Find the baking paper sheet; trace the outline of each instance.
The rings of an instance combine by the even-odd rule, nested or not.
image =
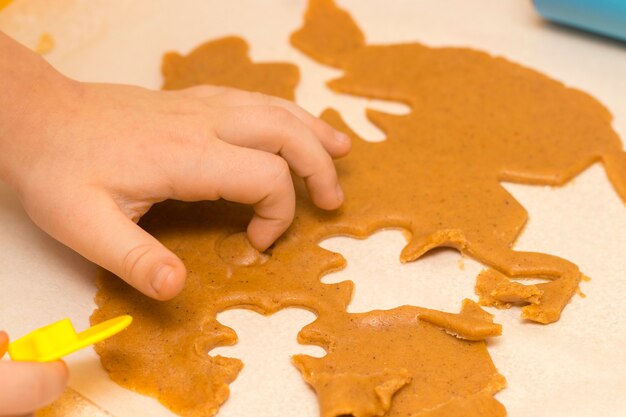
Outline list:
[[[509,386],[497,396],[511,416],[626,416],[626,300],[626,208],[609,185],[602,167],[596,164],[563,188],[504,184],[529,212],[530,220],[515,248],[556,254],[574,262],[593,280],[580,284],[586,298],[574,297],[558,323],[547,326],[521,322],[518,309],[493,311],[504,327],[502,337],[489,341],[489,350],[500,372],[507,378]],[[402,105],[337,95],[324,88],[324,82],[340,73],[315,63],[288,46],[288,35],[300,25],[305,5],[304,0],[189,0],[183,1],[17,0],[0,14],[0,28],[33,48],[42,32],[52,34],[56,47],[45,57],[65,74],[86,81],[130,83],[157,89],[160,84],[160,62],[163,52],[174,50],[185,53],[203,41],[233,34],[244,36],[251,45],[251,55],[254,61],[291,61],[300,67],[303,79],[297,91],[298,102],[314,114],[329,106],[337,108],[360,135],[376,141],[384,136],[363,118],[366,106],[395,113],[407,111]],[[352,13],[372,43],[422,42],[432,46],[464,46],[488,51],[539,70],[567,84],[589,92],[606,105],[615,116],[614,127],[623,139],[626,134],[626,45],[547,24],[534,13],[530,0],[449,0],[429,1],[339,0]],[[40,232],[25,215],[15,195],[0,184],[0,326],[14,338],[58,319],[70,317],[78,330],[86,328],[93,308],[95,266]],[[324,278],[325,283],[351,279],[357,284],[350,311],[392,308],[406,303],[456,312],[463,297],[473,298],[474,278],[482,266],[452,250],[436,250],[414,264],[400,265],[398,258],[404,239],[399,231],[382,231],[363,241],[334,237],[321,245],[341,253],[349,260],[347,269]],[[296,343],[297,330],[315,319],[311,312],[290,308],[267,318],[246,310],[225,311],[219,318],[239,333],[240,344],[212,352],[243,359],[246,365],[239,378],[231,385],[232,395],[219,413],[220,417],[318,416],[315,396],[290,364],[290,354],[301,353],[323,356],[322,349]],[[109,380],[92,348],[67,357],[71,373],[70,386],[116,417],[173,415],[154,400],[120,388]]]

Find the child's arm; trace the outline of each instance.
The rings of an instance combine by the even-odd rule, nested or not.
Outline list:
[[[305,180],[311,199],[322,209],[335,209],[341,204],[343,197],[331,158],[345,155],[350,149],[350,139],[291,102],[267,96],[226,88],[205,86],[174,92],[158,92],[130,86],[80,83],[64,77],[39,57],[0,32],[0,178],[15,190],[32,220],[52,236],[94,262],[110,270],[147,295],[162,300],[173,298],[184,286],[186,271],[180,259],[134,223],[155,203],[170,198],[188,201],[224,199],[252,205],[256,214],[248,226],[248,238],[257,249],[264,250],[286,230],[294,215],[295,197],[289,169]],[[26,413],[44,405],[60,394],[67,380],[67,370],[61,362],[40,364],[1,361],[0,366],[0,415]],[[0,332],[0,358],[6,349],[7,335]]]
[[[81,83],[68,79],[53,69],[41,58],[0,33],[0,178],[17,192],[28,214],[46,232],[92,261],[112,271],[149,296],[164,300],[174,297],[182,288],[186,273],[184,265],[177,257],[134,223],[155,203],[170,198],[188,201],[224,199],[252,205],[256,213],[248,227],[249,240],[257,249],[264,250],[284,232],[293,218],[295,199],[289,168],[305,179],[312,200],[323,209],[337,209],[343,198],[331,157],[345,155],[350,147],[349,139],[292,103],[281,99],[232,89],[208,86],[173,92],[159,92],[131,86]]]

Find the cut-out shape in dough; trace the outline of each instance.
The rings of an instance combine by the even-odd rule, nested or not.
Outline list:
[[[347,265],[345,269],[326,275],[322,279],[323,284],[338,283],[348,280],[352,281],[355,286],[347,312],[355,313],[391,309],[405,305],[415,305],[447,311],[455,311],[458,307],[459,299],[474,296],[474,280],[483,267],[472,259],[466,260],[466,270],[460,270],[458,264],[460,253],[452,248],[441,248],[431,251],[417,262],[402,263],[398,262],[398,255],[407,242],[407,237],[399,230],[381,230],[362,240],[345,237],[334,237],[323,241],[320,245],[325,249],[340,253],[347,259]],[[387,277],[382,286],[381,277]]]
[[[98,280],[100,289],[96,297],[98,308],[92,316],[92,323],[100,322],[118,311],[125,311],[134,317],[134,322],[121,337],[112,338],[96,346],[104,367],[114,381],[126,387],[154,396],[176,413],[186,416],[206,416],[215,414],[228,395],[228,384],[233,381],[242,366],[240,360],[207,355],[214,347],[232,345],[236,340],[235,332],[217,322],[216,313],[235,307],[248,308],[268,315],[286,307],[301,306],[320,314],[331,314],[335,311],[343,311],[350,298],[351,284],[324,285],[319,282],[319,275],[342,265],[342,258],[311,244],[312,249],[303,251],[300,243],[294,239],[286,247],[277,243],[268,262],[246,266],[236,262],[225,261],[219,245],[226,239],[245,230],[252,213],[250,208],[222,201],[191,204],[171,201],[157,205],[141,219],[141,225],[177,254],[187,264],[188,276],[185,287],[179,296],[167,302],[155,301],[144,296],[113,275],[103,272]],[[231,243],[245,249],[247,245],[235,239]]]
[[[526,219],[526,211],[499,185],[500,180],[560,184],[601,158],[616,189],[624,195],[623,179],[626,162],[618,139],[610,127],[610,114],[592,98],[530,70],[480,52],[455,48],[431,49],[418,44],[366,47],[363,36],[349,16],[327,0],[312,1],[304,28],[293,37],[298,47],[313,57],[347,71],[330,86],[338,91],[409,103],[412,112],[398,117],[369,111],[368,117],[388,134],[386,142],[366,143],[353,134],[335,111],[325,112],[325,119],[354,137],[353,153],[336,163],[346,196],[345,206],[334,212],[323,212],[311,204],[300,181],[296,181],[298,203],[295,221],[264,262],[241,262],[236,248],[247,251],[245,241],[232,237],[245,231],[251,209],[222,201],[190,204],[170,201],[157,205],[141,219],[141,225],[179,255],[188,267],[188,281],[181,295],[167,303],[149,300],[109,273],[101,274],[93,323],[121,314],[132,314],[136,321],[125,333],[96,346],[105,368],[117,383],[154,396],[182,416],[215,415],[242,365],[238,360],[207,355],[214,347],[234,344],[237,335],[215,319],[218,312],[241,306],[267,315],[287,307],[305,307],[319,316],[298,335],[300,343],[322,345],[329,353],[323,358],[296,357],[297,366],[318,393],[322,414],[443,416],[463,412],[469,415],[502,416],[505,411],[492,395],[504,386],[481,339],[499,334],[500,328],[475,304],[467,301],[458,315],[409,306],[354,315],[346,312],[353,286],[350,282],[322,284],[319,277],[344,266],[343,258],[319,247],[318,242],[332,235],[347,235],[363,238],[383,227],[405,228],[413,235],[400,258],[410,262],[436,246],[452,246],[511,277],[546,277],[554,281],[536,285],[541,298],[523,308],[524,317],[544,323],[555,321],[576,288],[581,275],[576,266],[558,257],[510,249]],[[263,67],[263,71],[253,70],[243,40],[229,38],[201,46],[187,57],[169,55],[163,65],[167,88],[181,88],[201,83],[217,83],[291,98],[298,70],[286,63]],[[341,399],[324,387],[326,382],[343,388]]]
[[[345,71],[343,76],[328,83],[334,91],[372,98],[401,101],[413,109],[408,115],[398,116],[372,111],[367,112],[369,119],[387,134],[387,140],[377,144],[366,143],[353,133],[353,151],[337,164],[346,196],[337,233],[348,233],[358,228],[403,227],[412,232],[412,238],[402,252],[402,261],[414,260],[436,246],[451,246],[511,277],[542,277],[552,281],[536,285],[541,295],[522,309],[522,317],[542,323],[554,322],[576,290],[582,275],[576,265],[564,259],[541,253],[513,251],[511,247],[527,220],[527,213],[499,183],[505,181],[559,185],[565,183],[594,162],[601,159],[616,190],[626,199],[626,157],[619,139],[611,127],[611,116],[603,106],[591,97],[534,71],[482,52],[461,48],[430,48],[416,43],[392,45],[367,45],[362,32],[346,12],[336,7],[332,0],[311,0],[301,29],[292,35],[292,44],[312,58]],[[337,113],[330,110],[323,115],[327,121],[346,132],[351,132]],[[508,293],[495,292],[490,297],[510,297]],[[364,205],[362,195],[371,195]],[[509,301],[497,299],[501,305]]]
[[[497,373],[482,339],[500,334],[500,328],[473,303],[466,304],[461,315],[413,307],[359,314],[346,313],[352,287],[351,283],[323,284],[318,277],[343,265],[341,257],[320,248],[310,236],[320,225],[314,224],[297,234],[290,232],[274,246],[270,259],[266,263],[247,266],[228,263],[218,253],[219,244],[226,238],[244,230],[251,215],[250,208],[221,201],[190,204],[170,201],[156,206],[143,217],[140,224],[182,258],[188,269],[188,280],[181,294],[171,301],[161,302],[147,298],[116,277],[104,271],[99,278],[98,307],[91,318],[94,324],[123,311],[134,316],[134,324],[122,334],[99,344],[96,348],[111,378],[122,385],[156,397],[176,413],[186,416],[206,416],[215,414],[228,395],[228,387],[241,369],[240,360],[206,354],[218,346],[232,345],[237,340],[234,332],[217,321],[217,312],[236,307],[248,308],[268,315],[286,307],[299,306],[314,311],[319,317],[298,335],[299,343],[323,346],[329,353],[329,361],[339,360],[337,366],[318,358],[299,356],[295,360],[309,382],[318,390],[323,415],[331,415],[338,406],[321,391],[314,377],[316,366],[322,366],[325,380],[341,381],[340,385],[359,392],[365,387],[370,394],[356,398],[345,397],[342,407],[354,408],[362,415],[379,415],[395,407],[394,394],[409,391],[414,392],[403,403],[403,409],[420,410],[423,385],[414,386],[413,379],[429,379],[423,373],[431,343],[442,343],[446,354],[456,352],[465,365],[437,371],[441,383],[436,387],[449,390],[434,398],[447,402],[453,394],[468,395],[483,392],[491,395],[504,386],[503,378]],[[342,346],[354,352],[354,361],[347,361]],[[393,345],[393,366],[385,359]],[[424,351],[421,357],[414,356],[417,345]],[[211,222],[212,217],[221,219],[219,223]],[[412,340],[411,344],[403,343],[406,338]],[[423,395],[432,395],[429,388]],[[448,358],[451,364],[458,359]],[[373,336],[378,343],[370,343]],[[463,381],[474,381],[466,386]]]

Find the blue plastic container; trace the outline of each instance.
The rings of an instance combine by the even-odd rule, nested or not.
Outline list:
[[[575,27],[622,40],[626,42],[626,0],[534,0],[535,7],[540,14],[547,19],[566,25]]]

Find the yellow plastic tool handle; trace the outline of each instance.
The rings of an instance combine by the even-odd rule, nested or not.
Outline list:
[[[132,321],[132,316],[124,315],[109,320],[92,327],[81,333],[77,334],[70,320],[65,319],[34,331],[10,344],[8,350],[9,356],[16,361],[24,361],[47,362],[57,360],[73,352],[106,339],[120,332],[130,325]]]

